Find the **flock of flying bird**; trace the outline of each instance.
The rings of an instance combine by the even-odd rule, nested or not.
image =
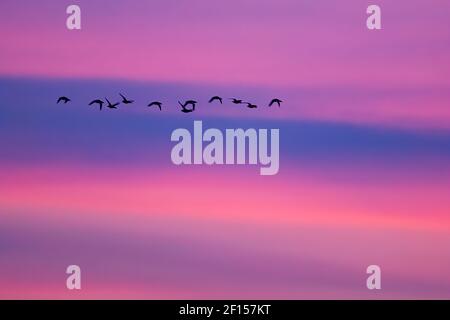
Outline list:
[[[122,103],[126,105],[134,103],[136,101],[127,99],[123,94],[119,94],[123,100],[121,102],[111,103],[106,97],[104,101],[100,99],[96,99],[90,102],[88,106],[98,105],[101,111],[106,100],[106,107],[110,109],[117,109],[118,104]],[[189,113],[195,111],[195,107],[198,102],[194,100],[188,100],[183,103],[179,101],[178,102],[181,107],[181,112],[185,113]],[[244,102],[243,100],[234,98],[229,98],[233,104],[245,104],[248,108],[253,109],[257,108],[258,106],[252,103],[248,102]],[[150,103],[149,102],[148,107],[157,107],[162,112],[162,102],[158,101],[154,101]],[[57,104],[62,103],[66,104],[72,100],[66,96],[62,96],[57,99]],[[223,105],[223,99],[219,96],[214,96],[207,102],[212,103],[216,101]],[[268,106],[270,107],[275,104],[277,104],[279,108],[283,101],[276,98],[271,100]]]

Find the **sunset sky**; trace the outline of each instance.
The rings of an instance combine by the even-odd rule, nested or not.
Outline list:
[[[444,0],[376,1],[382,9],[382,30],[369,31],[366,27],[368,1],[282,0],[227,0],[40,1],[4,0],[0,1],[0,298],[76,298],[202,299],[399,298],[450,298],[450,33],[450,2]],[[177,128],[193,128],[193,120],[202,120],[205,128],[280,128],[280,172],[274,176],[259,176],[259,166],[174,166],[170,160],[170,133]],[[101,111],[86,104],[97,97],[120,101],[119,92],[137,101],[132,105]],[[65,268],[72,263],[82,268],[83,289],[79,293],[65,289]],[[366,290],[366,268],[373,263],[382,268],[382,291]],[[82,11],[82,30],[70,31],[65,26],[67,5],[78,4]],[[259,105],[255,110],[231,104],[207,104],[212,95],[241,98]],[[198,99],[198,111],[187,115],[179,112],[177,100]],[[152,100],[162,100],[164,111],[145,107]],[[266,106],[274,96],[283,99],[282,108]],[[55,104],[61,94],[73,99],[68,105]]]

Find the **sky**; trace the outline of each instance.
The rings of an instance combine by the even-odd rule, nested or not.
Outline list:
[[[0,10],[0,298],[89,299],[331,299],[450,298],[450,108],[449,71],[450,37],[448,1],[376,1],[382,9],[382,30],[368,31],[365,24],[368,1],[345,0],[333,3],[322,0],[139,1],[117,2],[97,0],[68,2],[48,0],[38,2],[2,0]],[[260,176],[258,166],[174,166],[170,160],[171,132],[178,128],[193,128],[193,120],[202,120],[204,128],[280,128],[280,172],[274,176]],[[87,105],[93,99],[106,97],[119,102],[119,92],[137,101],[133,105],[102,111]],[[82,30],[70,31],[65,28],[66,7],[74,2],[82,8]],[[65,268],[72,263],[82,267],[82,291],[67,291]],[[382,290],[372,291],[366,289],[366,267],[374,263],[382,268]],[[256,110],[230,104],[207,104],[209,97],[238,97],[259,104]],[[196,113],[180,114],[177,101],[193,98],[199,101]],[[152,100],[162,100],[163,111],[144,107]],[[266,106],[276,96],[284,101],[281,108]],[[73,99],[68,105],[55,104],[61,94]]]

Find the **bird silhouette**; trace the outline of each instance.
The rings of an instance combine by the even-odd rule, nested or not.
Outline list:
[[[184,106],[182,106],[182,108],[181,112],[186,113],[190,113],[194,111],[196,109],[188,109]]]
[[[122,102],[124,104],[130,104],[134,102],[134,100],[128,100],[124,95],[120,94],[119,94],[122,98],[123,99]]]
[[[232,103],[237,104],[241,104],[244,102],[242,100],[234,98],[230,98],[230,101],[231,99]]]
[[[185,108],[186,107],[189,105],[193,106],[192,107],[192,110],[195,110],[196,105],[198,102],[194,100],[187,100],[183,105],[179,100],[178,102],[181,106]]]
[[[158,101],[153,101],[155,102],[150,102],[152,103],[148,104],[148,107],[154,106],[158,107],[161,112],[162,108],[162,103]]]
[[[279,99],[275,98],[274,100],[273,98],[269,104],[269,108],[270,107],[274,104],[278,104],[279,108],[281,105],[281,104],[283,101]]]
[[[117,107],[120,103],[111,104],[111,103],[106,97],[105,99],[108,104],[109,105],[105,106],[111,109],[117,109]]]
[[[195,111],[195,108],[197,101],[193,100],[187,100],[183,105],[179,100],[178,102],[182,108],[181,112],[182,111],[184,113],[189,113]],[[189,105],[193,106],[192,107],[192,109],[185,108]]]
[[[222,98],[218,96],[216,96],[212,97],[209,101],[209,103],[211,103],[216,100],[218,100],[220,103],[221,104],[223,103]]]
[[[253,109],[259,107],[257,105],[247,102],[244,103],[247,104],[247,107]]]
[[[62,102],[65,104],[71,101],[72,100],[64,96],[62,96],[58,98],[57,103],[58,105],[61,101]]]
[[[90,106],[94,104],[98,104],[100,108],[101,111],[104,103],[102,100],[98,99],[96,99],[89,103],[89,107]]]

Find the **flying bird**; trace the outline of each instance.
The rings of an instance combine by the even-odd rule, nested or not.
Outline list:
[[[189,105],[193,106],[192,107],[192,110],[195,110],[196,105],[198,102],[194,100],[187,100],[183,105],[179,100],[178,102],[181,106],[185,108],[186,107]]]
[[[62,102],[65,104],[71,101],[72,100],[64,96],[62,96],[58,98],[57,103],[58,105],[61,101]]]
[[[100,108],[101,111],[104,103],[102,100],[98,99],[96,99],[89,103],[89,107],[90,106],[94,104],[98,104]]]
[[[109,105],[105,106],[111,109],[117,109],[117,107],[120,103],[111,104],[111,103],[106,97],[105,99],[108,104]]]
[[[278,104],[279,108],[281,105],[281,104],[283,101],[279,99],[272,99],[272,100],[269,105],[270,108],[273,104]]]
[[[216,100],[218,100],[220,103],[221,104],[223,103],[222,98],[218,96],[216,96],[212,97],[209,101],[209,103],[211,103]]]
[[[122,102],[124,104],[130,104],[134,102],[134,100],[128,100],[124,95],[120,94],[119,94],[122,98],[123,99]]]
[[[230,101],[231,99],[232,103],[237,104],[241,104],[244,102],[242,100],[234,98],[230,98]]]
[[[181,112],[186,113],[190,113],[194,111],[196,109],[187,109],[186,107],[182,106],[182,108]]]
[[[253,108],[257,108],[258,106],[254,104],[247,102],[244,103],[247,104],[247,107],[253,109]]]
[[[152,103],[148,104],[148,108],[149,107],[155,106],[158,107],[161,112],[162,108],[162,103],[158,101],[153,101],[155,102],[150,102]]]
[[[187,100],[183,105],[179,100],[178,102],[182,108],[181,112],[182,111],[184,113],[189,113],[195,111],[195,108],[197,101],[193,100]],[[192,109],[185,108],[189,105],[193,106],[192,107]]]

